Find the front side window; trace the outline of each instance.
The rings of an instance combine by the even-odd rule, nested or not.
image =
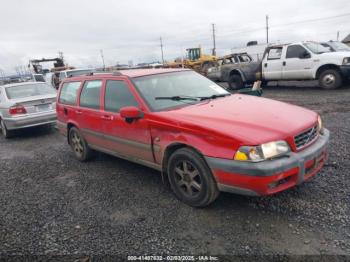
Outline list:
[[[291,45],[293,46],[288,46],[286,56],[287,60],[289,58],[298,58],[302,57],[303,53],[304,55],[306,51],[307,53],[306,49],[299,45]]]
[[[80,99],[80,106],[83,107],[95,109],[99,109],[100,107],[100,93],[102,85],[102,81],[100,80],[92,80],[90,81],[86,81],[81,92]]]
[[[280,59],[282,54],[282,48],[272,48],[271,50],[270,48],[267,59],[270,60]]]
[[[128,86],[126,85],[124,81],[112,80],[108,80],[106,85],[105,98],[105,111],[114,112],[119,112],[120,108],[127,106],[134,106],[139,107],[139,106],[133,95],[130,91]]]

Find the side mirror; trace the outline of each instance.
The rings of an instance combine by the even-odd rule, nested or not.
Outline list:
[[[302,59],[312,58],[311,57],[311,56],[309,52],[307,51],[305,51],[301,54],[300,54],[299,58]]]
[[[123,118],[125,118],[125,121],[129,123],[132,123],[134,120],[139,119],[143,117],[143,112],[138,108],[134,106],[128,106],[126,107],[122,107],[120,110],[120,116]]]

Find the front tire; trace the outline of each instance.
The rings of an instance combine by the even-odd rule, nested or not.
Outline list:
[[[188,205],[195,207],[203,207],[208,205],[216,199],[219,194],[216,182],[213,177],[210,169],[203,158],[196,152],[188,148],[181,148],[176,151],[169,157],[168,168],[169,181],[172,189],[177,198]]]
[[[229,77],[229,79],[228,84],[230,89],[232,90],[236,90],[241,89],[244,87],[244,83],[240,75],[234,74]]]
[[[328,69],[330,70],[326,70],[321,73],[319,79],[319,84],[321,88],[329,90],[331,89],[335,89],[339,88],[342,84],[343,80],[341,75],[338,71],[333,69]]]
[[[69,131],[69,143],[73,151],[75,156],[79,161],[84,162],[92,158],[93,152],[88,145],[86,141],[79,130],[75,127],[72,127]]]
[[[3,120],[0,120],[0,125],[2,134],[6,139],[11,138],[13,134],[12,133],[12,132],[8,130]]]

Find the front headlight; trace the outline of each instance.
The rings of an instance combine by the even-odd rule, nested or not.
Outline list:
[[[271,142],[263,144],[259,146],[243,146],[239,148],[234,157],[234,160],[243,161],[249,161],[256,162],[261,161],[279,156],[287,153],[290,152],[290,148],[287,142],[285,141],[273,141],[275,142]]]
[[[350,57],[347,57],[343,59],[343,63],[341,64],[345,65],[350,64]]]
[[[323,134],[323,125],[322,120],[320,116],[318,116],[318,123],[317,128],[319,133]]]

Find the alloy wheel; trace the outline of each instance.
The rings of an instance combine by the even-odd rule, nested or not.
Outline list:
[[[192,164],[189,161],[183,160],[177,163],[175,167],[175,181],[177,186],[182,193],[188,197],[192,198],[195,197],[201,192],[202,188],[202,182],[200,174],[198,169]]]
[[[82,139],[80,137],[76,132],[73,132],[71,139],[71,143],[74,151],[78,157],[82,157],[84,150]]]

